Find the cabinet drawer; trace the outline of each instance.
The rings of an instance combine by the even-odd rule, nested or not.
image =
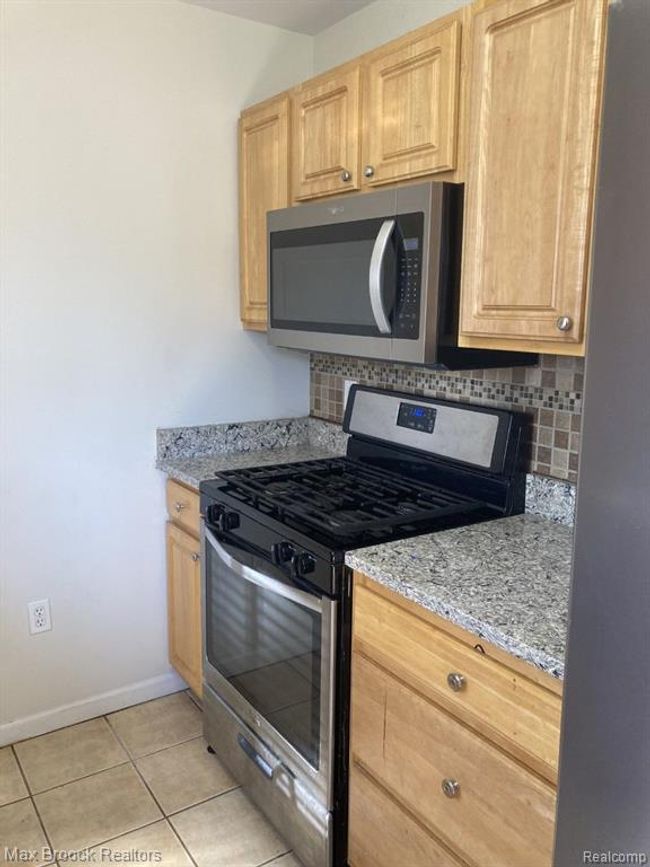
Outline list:
[[[199,496],[197,492],[172,479],[168,479],[166,496],[168,513],[171,519],[198,537],[200,532],[200,511]]]
[[[551,867],[555,811],[555,793],[553,788],[425,698],[408,688],[359,654],[354,656],[352,694],[352,759],[377,780],[462,858],[477,867]],[[450,797],[443,792],[444,780],[458,783],[458,791]]]
[[[358,767],[352,765],[350,770],[349,791],[350,802],[349,811],[349,867],[395,867],[400,864],[416,867],[463,867],[439,842],[367,777]]]
[[[369,589],[357,581],[355,585],[355,604],[354,623],[355,649],[360,651],[503,747],[553,782],[557,777],[561,704],[560,696],[491,657],[488,645],[482,642],[485,653],[481,653],[423,619]],[[462,674],[463,687],[455,692],[448,683],[448,675]]]

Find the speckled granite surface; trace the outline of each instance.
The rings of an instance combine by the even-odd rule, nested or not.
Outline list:
[[[242,468],[285,463],[332,457],[342,453],[320,446],[307,444],[285,448],[260,449],[236,453],[231,452],[212,454],[195,457],[175,458],[157,461],[157,467],[176,479],[198,489],[201,481],[214,477],[219,471]]]
[[[573,484],[533,474],[528,474],[526,489],[526,509],[528,513],[539,515],[552,521],[567,525],[574,525],[576,494],[576,488]]]
[[[200,457],[220,453],[224,454],[264,449],[286,448],[303,444],[308,441],[308,418],[303,418],[276,420],[162,429],[157,430],[157,453],[159,461]]]
[[[465,629],[558,678],[563,678],[573,534],[570,528],[534,515],[521,515],[358,550],[347,554],[346,563],[387,587]]]
[[[341,426],[312,417],[163,429],[157,430],[157,467],[170,475],[195,487],[204,479],[213,477],[218,470],[326,457],[345,453],[348,435],[343,432]],[[575,504],[575,487],[569,483],[530,474],[527,478],[526,511],[565,525],[573,525]],[[233,460],[225,459],[229,454]]]

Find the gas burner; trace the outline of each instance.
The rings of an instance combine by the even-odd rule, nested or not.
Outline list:
[[[483,505],[480,501],[447,490],[427,482],[419,482],[384,469],[379,470],[354,459],[342,457],[294,463],[280,466],[233,470],[220,473],[220,477],[226,484],[223,490],[232,497],[282,521],[292,520],[305,527],[345,539],[363,532],[389,532],[404,524],[430,520],[477,509]]]

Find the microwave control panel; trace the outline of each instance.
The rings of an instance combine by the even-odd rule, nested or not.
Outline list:
[[[399,216],[401,239],[400,238],[397,268],[397,303],[393,325],[395,337],[406,339],[417,339],[419,335],[420,304],[422,271],[422,214],[413,214]]]

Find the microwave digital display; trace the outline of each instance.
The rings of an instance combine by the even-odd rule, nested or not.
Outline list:
[[[413,251],[417,251],[419,248],[419,237],[409,237],[402,240],[404,250],[408,252]]]
[[[397,425],[403,427],[426,433],[432,433],[434,429],[436,414],[436,407],[419,405],[401,402],[398,411]]]

